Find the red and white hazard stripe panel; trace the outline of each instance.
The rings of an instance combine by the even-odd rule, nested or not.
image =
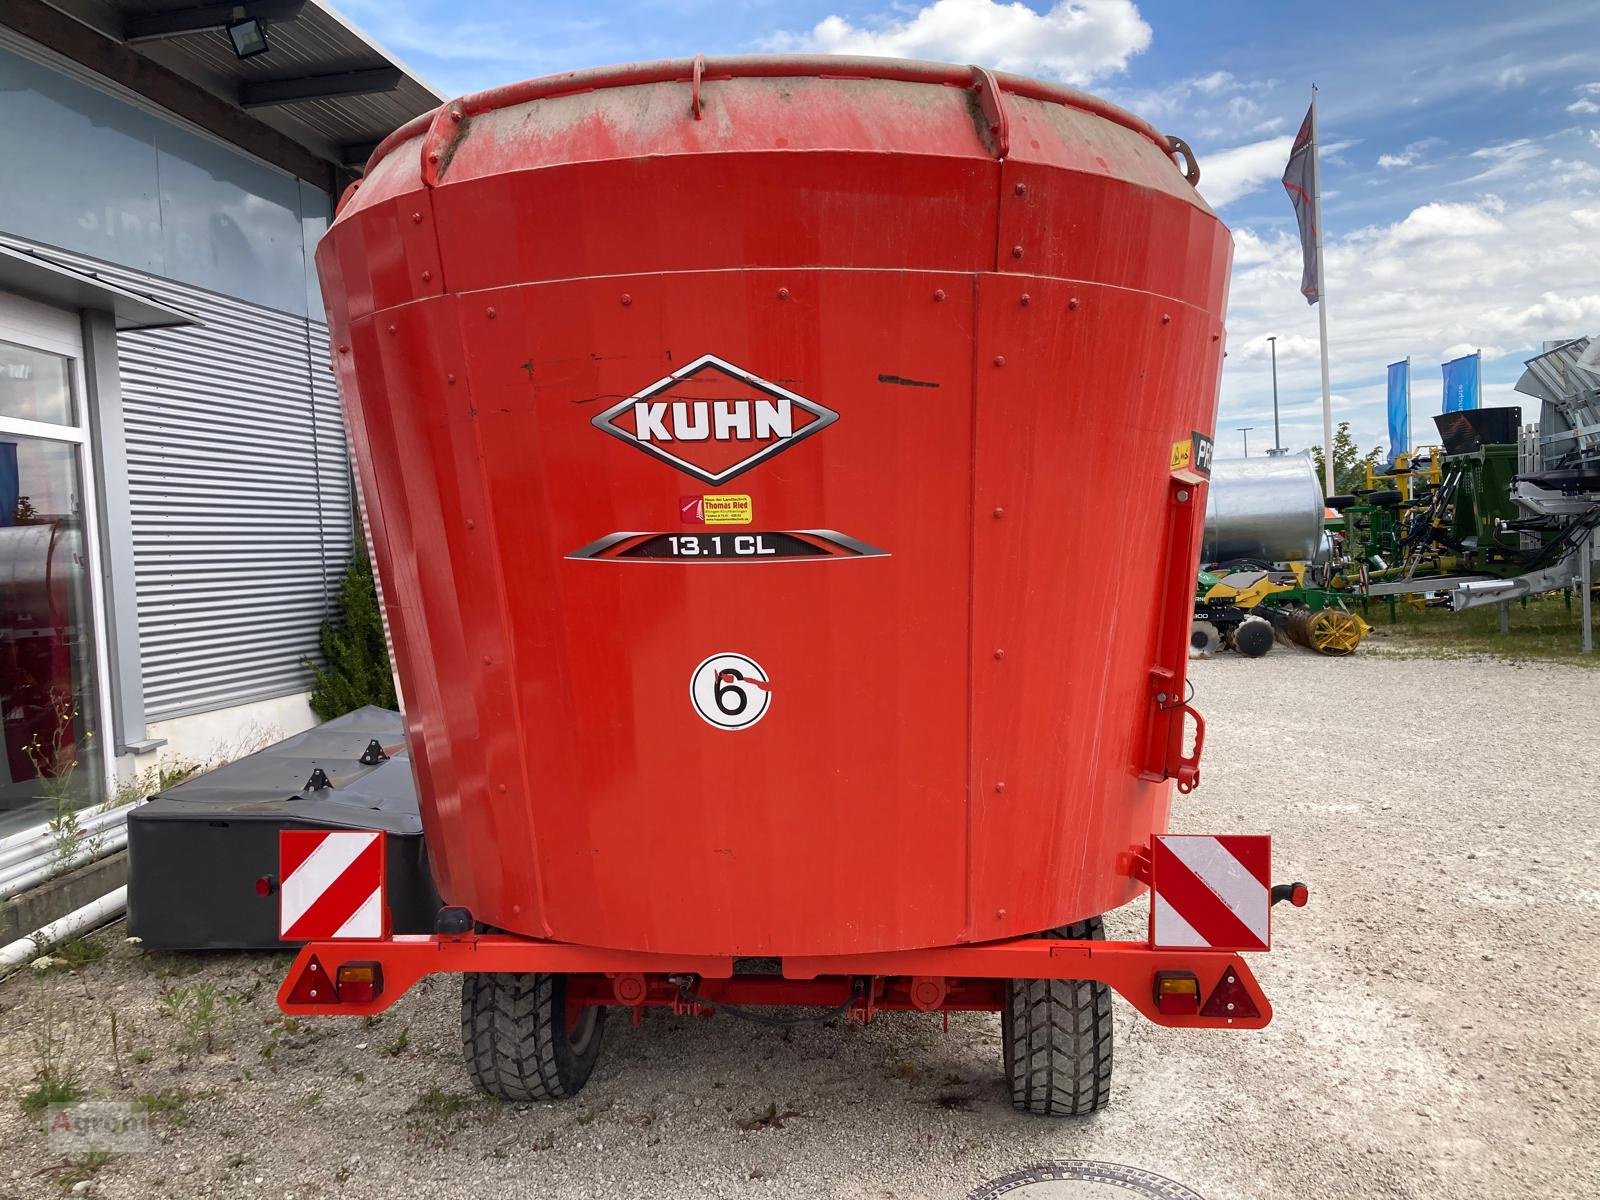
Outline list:
[[[1151,942],[1157,948],[1200,947],[1231,950],[1267,950],[1270,943],[1270,836],[1158,835],[1153,842],[1151,862],[1152,913]]]
[[[387,916],[385,901],[385,845],[383,832],[367,831],[285,830],[280,831],[280,937],[293,941],[350,938],[380,938],[386,935]]]

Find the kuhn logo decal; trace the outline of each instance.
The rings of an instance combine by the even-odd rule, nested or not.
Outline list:
[[[837,421],[838,413],[708,353],[594,417],[594,426],[707,483],[718,486]]]

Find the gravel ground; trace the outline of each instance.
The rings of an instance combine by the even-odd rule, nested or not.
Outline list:
[[[1002,1090],[997,1016],[955,1015],[945,1035],[934,1018],[892,1014],[873,1023],[781,1032],[729,1020],[650,1019],[639,1029],[614,1020],[602,1065],[579,1101],[559,1106],[499,1106],[473,1096],[458,1055],[456,986],[444,979],[422,985],[377,1022],[281,1019],[271,997],[285,960],[259,956],[158,956],[124,944],[118,926],[101,935],[111,954],[77,971],[27,972],[0,984],[0,1196],[60,1195],[66,1182],[36,1120],[22,1114],[48,1010],[56,1012],[90,1091],[160,1097],[151,1150],[114,1156],[83,1190],[100,1196],[469,1197],[962,1197],[982,1182],[1046,1158],[1089,1158],[1131,1164],[1183,1182],[1208,1198],[1600,1196],[1600,1021],[1593,787],[1600,776],[1600,672],[1562,666],[1363,655],[1331,661],[1281,647],[1258,662],[1222,655],[1192,672],[1209,728],[1203,787],[1177,805],[1176,829],[1274,832],[1278,877],[1306,879],[1313,903],[1276,921],[1274,953],[1252,960],[1277,1013],[1261,1033],[1170,1032],[1135,1020],[1118,1001],[1115,1099],[1093,1120],[1049,1122],[1013,1114]],[[209,1053],[192,1014],[208,983],[218,996]],[[1113,934],[1138,936],[1142,912],[1116,913]],[[110,1016],[118,1021],[118,1059],[111,1054]]]

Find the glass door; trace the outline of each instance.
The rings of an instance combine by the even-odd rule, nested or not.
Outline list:
[[[106,800],[110,767],[101,721],[107,708],[99,607],[95,510],[76,316],[0,294],[0,837]]]

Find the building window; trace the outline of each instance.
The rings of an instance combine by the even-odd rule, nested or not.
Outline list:
[[[101,721],[103,706],[94,572],[94,515],[77,357],[35,344],[0,339],[0,837],[105,799],[108,775]],[[16,334],[16,326],[4,324],[4,337]]]

